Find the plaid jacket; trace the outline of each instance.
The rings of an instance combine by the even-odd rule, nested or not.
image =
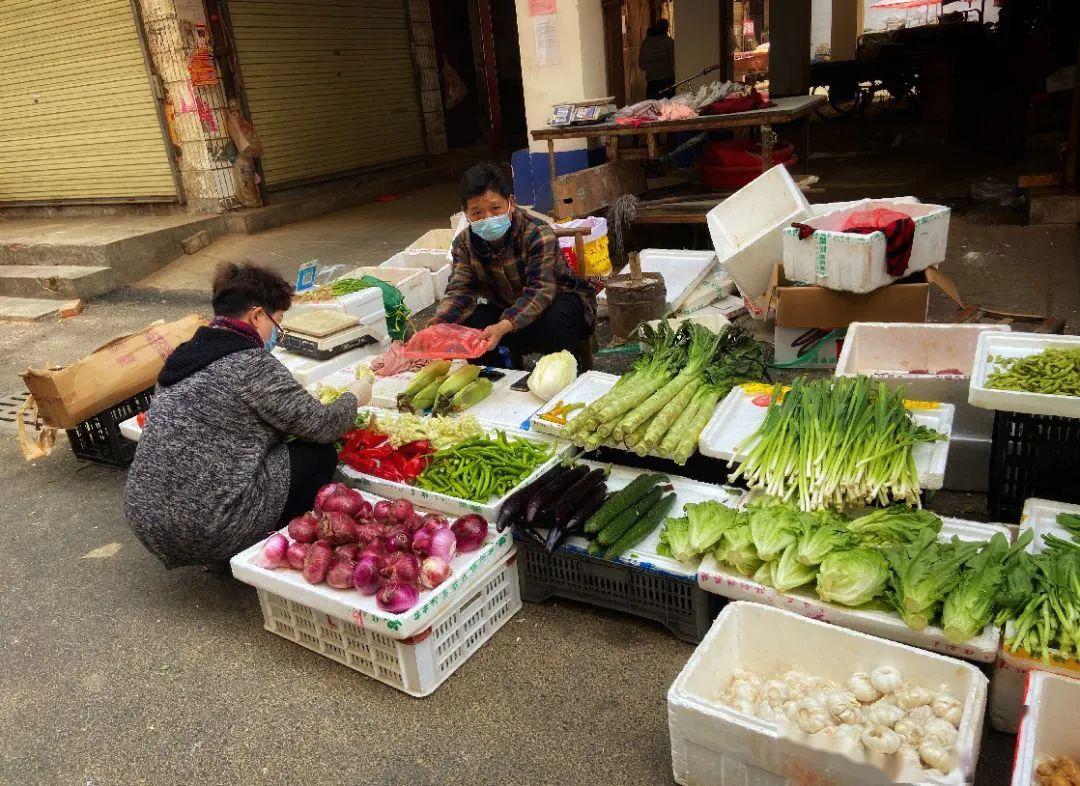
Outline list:
[[[526,215],[522,209],[515,209],[507,234],[499,244],[493,246],[466,229],[455,238],[452,248],[452,266],[449,284],[437,310],[435,322],[462,323],[474,312],[478,296],[504,308],[502,317],[512,322],[515,330],[520,330],[533,322],[549,307],[559,292],[572,292],[582,299],[588,326],[595,326],[596,300],[594,289],[569,267],[559,249],[558,242],[551,227],[539,219]]]

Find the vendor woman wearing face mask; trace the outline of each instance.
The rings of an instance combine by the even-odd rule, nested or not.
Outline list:
[[[307,392],[270,352],[280,336],[279,323],[291,303],[292,287],[277,273],[254,265],[223,263],[213,282],[213,321],[180,346],[165,361],[125,488],[125,513],[140,541],[168,567],[219,564],[312,507],[316,490],[331,480],[338,460],[333,442],[353,427],[358,405],[369,402],[371,390],[367,381],[357,381],[331,405],[324,405]]]
[[[508,182],[496,164],[484,162],[467,169],[461,181],[461,201],[470,229],[459,234],[452,245],[452,272],[446,291],[438,307],[434,322],[458,323],[483,330],[488,352],[479,361],[487,365],[501,365],[497,347],[502,345],[519,354],[546,353],[567,349],[577,356],[581,342],[593,333],[596,316],[596,296],[591,286],[573,272],[562,256],[552,227],[517,207]]]

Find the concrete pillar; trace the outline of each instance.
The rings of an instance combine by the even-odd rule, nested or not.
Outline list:
[[[709,66],[720,64],[721,56],[721,42],[718,33],[721,22],[721,9],[718,0],[680,0],[673,4],[674,24],[676,39],[675,49],[676,79],[680,81],[700,72]],[[720,72],[713,72],[695,82],[692,86],[696,87],[720,78]]]
[[[783,14],[773,14],[770,35],[769,66],[770,97],[778,97],[806,94],[809,90],[811,33],[811,0],[789,0],[785,2]]]
[[[252,170],[240,171],[234,164],[234,150],[229,136],[226,100],[220,78],[216,84],[197,86],[193,84],[189,65],[198,46],[210,44],[208,22],[204,12],[197,14],[191,3],[184,3],[184,16],[178,15],[174,0],[137,0],[153,70],[161,81],[169,126],[169,134],[178,154],[178,162],[188,210],[198,213],[215,213],[241,207],[240,194],[246,195],[245,204],[258,201],[258,194],[250,181]]]
[[[516,7],[527,127],[531,130],[546,128],[554,104],[599,98],[609,94],[606,78],[602,11],[600,0],[558,0],[555,15],[558,43],[557,64],[538,65],[534,18],[529,14],[529,0],[516,0]],[[531,204],[543,212],[551,209],[550,177],[546,142],[534,142],[530,135],[529,149],[515,152],[513,159],[515,192],[522,204]],[[556,141],[558,175],[577,171],[589,165],[589,156],[584,139]]]
[[[835,61],[853,60],[855,55],[857,39],[862,30],[863,6],[863,0],[832,0],[831,23],[831,59]]]

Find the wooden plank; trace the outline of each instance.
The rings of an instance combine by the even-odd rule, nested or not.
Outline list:
[[[1045,173],[1022,175],[1018,177],[1018,187],[1022,189],[1061,186],[1063,179],[1062,173]]]
[[[608,207],[618,197],[624,194],[637,194],[646,190],[644,171],[640,165],[629,161],[619,160],[555,178],[552,183],[553,199],[559,216],[576,218],[585,216],[597,210]]]

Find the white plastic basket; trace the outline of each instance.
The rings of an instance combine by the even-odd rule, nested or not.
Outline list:
[[[1068,756],[1080,762],[1080,702],[1080,681],[1042,672],[1033,672],[1028,682],[1025,698],[1026,711],[1017,740],[1011,786],[1038,786],[1035,770],[1045,759]]]
[[[914,220],[915,230],[910,257],[904,276],[912,274],[944,261],[947,244],[950,209],[939,205],[868,199],[827,214],[810,218],[803,222],[817,231],[810,237],[800,241],[797,228],[784,228],[782,245],[785,276],[790,280],[824,287],[835,290],[863,293],[869,292],[898,280],[900,276],[889,276],[886,265],[886,240],[883,232],[860,235],[839,231],[852,212],[883,208],[906,214]]]
[[[1013,358],[1021,358],[1036,354],[1050,348],[1074,349],[1080,347],[1080,336],[1068,335],[1054,335],[1012,332],[1003,334],[997,333],[985,333],[980,336],[976,351],[976,360],[971,382],[968,400],[973,406],[996,410],[1030,414],[1080,418],[1080,397],[993,389],[986,387],[986,380],[996,367],[991,359],[992,355]]]
[[[896,613],[890,611],[857,609],[822,601],[812,587],[803,587],[787,592],[763,585],[718,562],[712,554],[707,554],[698,569],[698,586],[707,591],[734,600],[744,600],[769,605],[820,621],[898,642],[975,662],[995,662],[1002,634],[996,626],[989,624],[973,638],[960,644],[954,644],[946,639],[941,628],[933,626],[918,631],[908,627]],[[939,539],[946,541],[955,536],[964,541],[985,541],[999,532],[1011,540],[1011,532],[1003,525],[979,523],[944,517]]]
[[[428,270],[434,289],[434,296],[437,301],[443,297],[450,277],[451,265],[446,252],[426,249],[422,250],[407,249],[394,255],[380,265],[379,268],[412,268]]]
[[[258,593],[266,629],[390,686],[416,697],[429,695],[440,685],[521,608],[515,550],[501,559],[453,606],[432,622],[429,628],[406,640],[395,640],[381,633],[357,626],[351,619],[335,617],[262,589]]]
[[[734,602],[726,605],[667,693],[674,779],[684,786],[711,786],[728,783],[752,786],[794,786],[808,783],[853,786],[884,780],[881,771],[843,754],[815,748],[780,734],[777,725],[739,712],[717,700],[736,669],[743,668],[762,674],[782,674],[790,669],[841,682],[856,671],[870,671],[884,663],[899,668],[907,681],[934,689],[943,684],[964,704],[956,746],[957,766],[945,776],[925,775],[924,783],[961,785],[972,780],[978,755],[986,697],[986,678],[973,666],[954,659],[808,619],[792,613],[753,603]]]
[[[365,275],[369,275],[391,284],[401,291],[405,304],[413,314],[417,313],[431,306],[434,302],[434,286],[432,282],[430,272],[411,268],[394,268],[393,267],[360,267],[347,274],[351,277],[361,277]]]
[[[990,706],[990,725],[1001,732],[1015,733],[1019,725],[1025,687],[1030,673],[1045,672],[1080,679],[1080,662],[1052,654],[1050,664],[1023,652],[1014,652],[1007,649],[1006,642],[1013,633],[1013,625],[1010,621],[1006,625],[992,680]],[[1040,553],[1044,546],[1042,538],[1044,534],[1054,534],[1066,540],[1070,539],[1068,532],[1056,523],[1057,514],[1063,512],[1080,514],[1080,505],[1030,498],[1025,503],[1020,525],[1021,533],[1026,527],[1034,530],[1034,537],[1028,548],[1029,553]]]

